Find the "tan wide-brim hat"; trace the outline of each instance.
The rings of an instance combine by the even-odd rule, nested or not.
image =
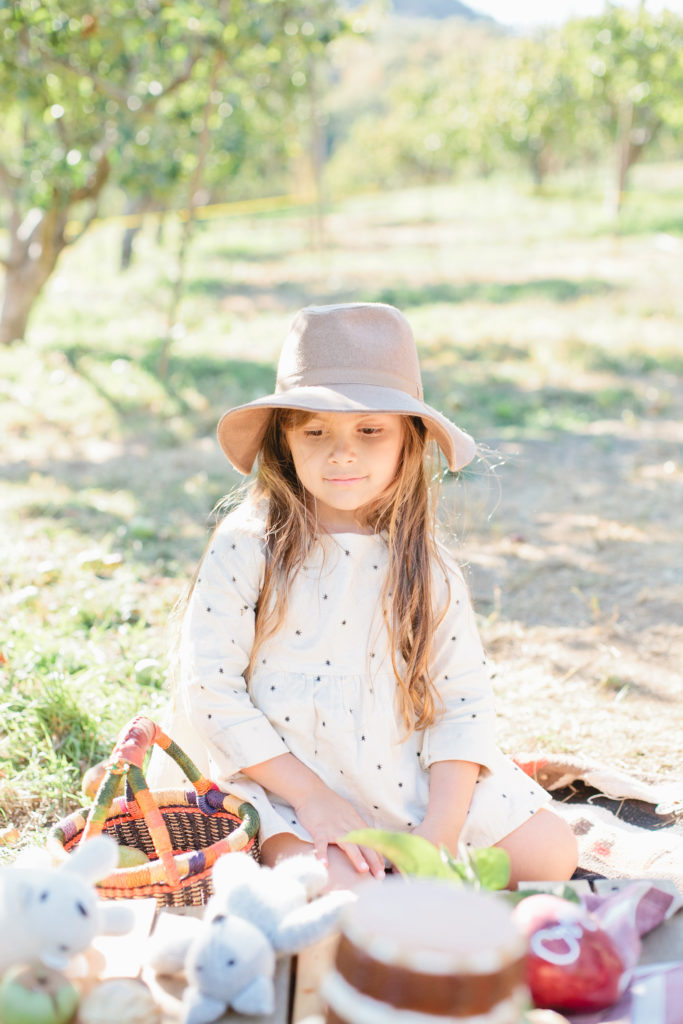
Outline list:
[[[275,393],[226,411],[218,425],[218,440],[229,461],[240,473],[249,474],[260,449],[272,409],[285,408],[324,413],[393,413],[421,417],[430,436],[439,444],[451,471],[458,470],[471,461],[475,452],[475,441],[439,412],[425,403],[415,342],[410,325],[399,310],[390,305],[375,303],[354,303],[305,308],[296,315],[284,344],[279,361]]]

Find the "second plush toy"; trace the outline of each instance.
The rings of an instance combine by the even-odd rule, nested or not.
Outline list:
[[[175,937],[171,946],[157,945],[150,960],[151,966],[161,973],[174,973],[183,966],[187,979],[184,1001],[184,1024],[207,1024],[218,1019],[229,1007],[244,1014],[268,1014],[274,1011],[274,975],[277,954],[296,953],[334,930],[341,908],[356,898],[352,892],[343,890],[323,893],[327,880],[326,867],[311,854],[286,859],[273,868],[260,866],[245,853],[233,853],[219,859],[213,871],[214,895],[208,905],[203,923],[189,928],[185,945]]]

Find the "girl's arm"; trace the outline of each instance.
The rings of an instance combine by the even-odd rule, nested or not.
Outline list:
[[[445,760],[432,763],[430,770],[430,786],[428,806],[424,821],[413,831],[436,845],[444,844],[455,858],[460,835],[472,798],[474,789],[481,766],[476,762],[455,760]]]
[[[367,823],[357,812],[350,803],[333,791],[310,769],[290,752],[242,769],[243,774],[287,801],[294,809],[300,822],[311,836],[316,855],[326,861],[327,847],[332,844],[338,845],[359,873],[371,872],[375,877],[384,877],[384,860],[375,851],[352,844],[339,842],[339,837],[354,829],[367,827]]]

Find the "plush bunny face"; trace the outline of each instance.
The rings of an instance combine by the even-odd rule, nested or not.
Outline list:
[[[199,939],[191,947],[186,965],[188,981],[204,995],[228,1005],[259,976],[273,976],[275,959],[269,941],[257,927],[237,916],[216,916]]]
[[[71,957],[87,948],[97,933],[121,934],[131,929],[135,920],[128,907],[101,905],[92,882],[110,873],[116,865],[118,855],[115,841],[108,837],[99,835],[77,849],[59,868],[45,867],[8,867],[0,871],[0,972],[15,963],[39,960],[56,969],[64,968]]]
[[[70,957],[87,948],[97,933],[99,925],[98,902],[94,889],[75,876],[65,872],[55,871],[46,876],[36,885],[34,880],[28,880],[21,889],[20,898],[25,931],[35,936],[40,945],[40,955],[44,963],[57,969],[64,967]]]

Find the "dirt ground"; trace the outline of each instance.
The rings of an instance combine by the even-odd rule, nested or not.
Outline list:
[[[493,478],[484,476],[469,488],[465,552],[470,564],[470,581],[486,645],[496,665],[500,742],[507,750],[547,750],[607,763],[652,779],[680,780],[683,767],[683,703],[680,684],[683,659],[683,488],[681,394],[667,420],[640,421],[636,430],[621,423],[601,422],[592,433],[499,446],[506,463]]]

